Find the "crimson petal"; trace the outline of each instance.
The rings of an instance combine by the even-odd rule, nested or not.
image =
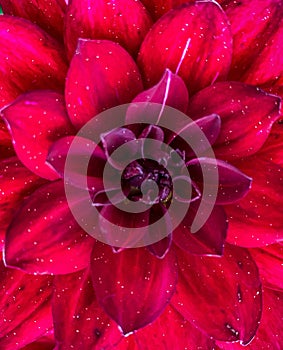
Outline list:
[[[257,152],[266,140],[273,124],[279,117],[281,99],[275,95],[270,95],[256,87],[237,82],[222,82],[211,86],[201,91],[190,100],[188,115],[194,119],[202,117],[210,113],[217,113],[221,118],[221,131],[214,148],[217,156],[226,160],[229,160],[244,156],[251,155]],[[260,108],[258,108],[260,100]]]
[[[51,311],[51,307],[52,277],[48,276],[32,276],[16,270],[5,268],[1,261],[0,272],[0,285],[1,283],[0,296],[1,303],[0,312],[0,349],[13,350],[21,349],[26,345],[40,338],[47,333],[52,331],[53,325]]]
[[[176,292],[171,302],[176,309],[187,319],[194,320],[194,325],[204,331],[215,339],[226,341],[241,341],[243,345],[249,343],[255,335],[261,316],[261,307],[262,303],[261,292],[261,285],[256,265],[246,249],[226,245],[223,257],[201,257],[178,251],[178,259],[180,275]]]
[[[11,104],[0,112],[7,124],[13,140],[13,145],[18,156],[25,166],[38,175],[51,181],[59,177],[45,162],[48,150],[54,141],[61,137],[73,132],[73,128],[68,118],[65,108],[64,99],[61,94],[54,92],[41,90],[27,93],[20,96]]]
[[[216,2],[204,1],[185,4],[179,8],[171,11],[166,14],[154,25],[145,38],[143,42],[139,53],[138,62],[147,85],[151,86],[157,83],[164,73],[165,69],[168,68],[173,72],[181,76],[188,87],[190,93],[195,92],[209,85],[218,79],[225,79],[230,66],[232,51],[232,39],[226,17],[223,11]]]
[[[17,213],[7,231],[5,246],[5,256],[6,264],[13,267],[18,268],[30,273],[38,273],[43,274],[50,273],[55,274],[70,273],[86,267],[89,261],[89,257],[94,240],[79,227],[70,211],[68,204],[65,198],[64,186],[62,181],[58,181],[41,187],[28,198]]]
[[[35,25],[23,19],[10,16],[2,15],[0,18],[0,45],[1,49],[0,54],[0,64],[1,68],[0,77],[0,84],[1,94],[0,107],[12,102],[18,95],[29,90],[42,89],[52,89],[60,91],[64,89],[65,78],[67,71],[67,65],[62,47],[56,41]],[[19,34],[21,38],[19,41]]]
[[[159,18],[173,8],[175,8],[182,4],[186,3],[190,1],[193,2],[192,0],[145,0],[141,0],[142,2],[146,7],[150,13],[151,15],[155,20]]]
[[[160,259],[163,259],[168,252],[171,246],[172,242],[172,234],[169,234],[168,236],[164,238],[159,241],[148,246],[147,247],[148,250],[156,257]]]
[[[225,207],[229,221],[229,229],[227,239],[230,243],[247,247],[258,247],[267,245],[283,239],[283,229],[282,212],[283,200],[282,196],[283,190],[283,168],[260,156],[254,156],[236,164],[237,167],[253,178],[252,188],[245,197],[236,205],[230,205]]]
[[[104,309],[118,324],[122,329],[123,333],[127,334],[140,328],[145,326],[155,320],[161,313],[170,300],[175,289],[177,273],[177,267],[174,251],[170,250],[163,259],[157,259],[144,248],[132,249],[126,249],[117,254],[113,253],[109,246],[97,244],[94,248],[92,255],[91,264],[92,278],[95,291],[99,302]]]
[[[181,224],[174,230],[173,237],[174,243],[180,248],[188,253],[200,255],[222,255],[228,227],[225,211],[221,206],[214,206],[214,207],[208,219],[199,231],[191,234],[190,228],[194,219],[197,214],[199,206],[199,202],[190,203],[190,207],[188,212]]]
[[[82,126],[97,114],[108,108],[121,104],[130,102],[142,89],[142,84],[139,71],[134,61],[126,51],[116,43],[105,40],[86,40],[80,39],[78,45],[76,53],[72,59],[66,82],[66,100],[68,112],[72,123],[79,128]]]
[[[70,58],[74,54],[77,44],[78,38],[95,39],[104,39],[113,40],[117,42],[129,52],[135,56],[145,35],[152,25],[152,21],[148,13],[140,1],[132,0],[116,0],[114,4],[110,2],[91,0],[72,0],[67,11],[65,23],[65,41]]]
[[[65,0],[51,0],[47,1],[43,0],[24,0],[20,1],[16,0],[0,0],[0,5],[5,15],[6,14],[24,18],[38,25],[50,34],[56,38],[63,39],[62,37],[64,21],[64,13],[66,6]]]

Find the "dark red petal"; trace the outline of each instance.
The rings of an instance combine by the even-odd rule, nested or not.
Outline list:
[[[244,348],[248,350],[268,349],[281,350],[283,346],[282,322],[283,306],[283,292],[272,291],[265,287],[263,295],[263,313],[259,328],[257,333],[251,344]],[[243,350],[243,346],[238,343],[233,343],[229,344],[227,343],[217,342],[217,344],[221,349],[226,350]]]
[[[20,96],[11,104],[0,112],[7,124],[13,140],[14,148],[19,158],[25,166],[38,175],[44,178],[51,180],[58,178],[58,175],[45,163],[48,150],[52,143],[61,137],[69,134],[73,132],[72,126],[68,118],[65,107],[64,98],[61,94],[55,92],[43,91],[30,92]]]
[[[117,254],[113,253],[110,247],[105,245],[97,244],[94,248],[92,255],[91,264],[92,278],[96,295],[100,304],[109,316],[115,320],[122,329],[124,334],[134,331],[154,321],[161,313],[170,300],[175,288],[177,273],[177,268],[175,256],[173,250],[170,250],[163,259],[158,259],[149,253],[145,248],[131,249],[126,249]]]
[[[167,12],[173,8],[175,8],[182,4],[186,3],[190,1],[193,2],[192,0],[145,0],[141,0],[148,10],[153,18],[156,20],[162,16]]]
[[[13,350],[21,349],[26,345],[40,338],[47,333],[52,331],[53,326],[50,303],[51,299],[52,285],[52,278],[49,276],[34,276],[12,269],[5,268],[1,261],[0,274],[0,285],[1,283],[0,296],[1,303],[0,310],[0,349]]]
[[[252,179],[239,170],[235,167],[223,161],[205,157],[193,159],[186,164],[193,181],[202,187],[204,180],[204,185],[209,188],[213,189],[213,193],[217,193],[216,204],[229,204],[238,201],[246,195],[251,187]],[[208,196],[203,199],[207,201],[215,200],[215,198],[211,198]],[[217,168],[218,177],[216,177],[214,171]]]
[[[0,107],[4,106],[14,100],[20,94],[29,90],[42,89],[52,89],[60,91],[64,89],[65,78],[67,70],[67,67],[62,47],[56,41],[35,25],[23,19],[2,15],[0,18],[0,45],[1,49],[0,54],[0,64],[1,68],[0,77],[0,88],[1,92]]]
[[[134,61],[126,51],[116,43],[105,40],[86,40],[80,39],[78,45],[76,53],[72,59],[66,82],[66,99],[68,112],[73,124],[78,127],[82,126],[97,114],[108,108],[125,103],[130,102],[142,89],[142,85],[139,71]]]
[[[229,221],[229,227],[227,239],[230,243],[247,247],[258,247],[267,245],[283,239],[283,226],[282,213],[283,199],[282,195],[283,191],[283,169],[279,166],[259,156],[254,156],[236,164],[236,166],[249,176],[253,178],[252,188],[245,197],[237,205],[230,205],[225,207]]]
[[[188,112],[189,116],[193,119],[199,118],[211,113],[217,113],[221,118],[221,131],[214,148],[217,156],[228,160],[253,154],[258,151],[266,140],[273,124],[279,117],[279,113],[281,100],[280,98],[269,94],[255,87],[236,82],[222,82],[211,86],[201,91],[191,99]]]
[[[194,233],[191,233],[190,229],[193,221],[198,211],[199,206],[199,202],[190,203],[189,211],[180,225],[174,230],[173,237],[173,241],[178,247],[191,254],[204,255],[222,255],[223,253],[224,244],[227,232],[228,224],[224,209],[220,206],[214,206],[213,210],[208,219],[202,227],[201,229]]]
[[[119,0],[114,3],[102,1],[90,0],[72,0],[68,8],[65,21],[65,41],[70,58],[75,52],[77,42],[79,38],[92,39],[107,39],[117,42],[133,55],[136,55],[142,41],[152,24],[152,21],[147,11],[140,1],[134,0]]]
[[[0,220],[1,224],[0,229],[0,247],[4,242],[4,238],[6,230],[16,210],[22,202],[23,198],[29,195],[39,186],[45,181],[41,179],[24,167],[16,157],[13,157],[8,159],[0,161],[0,194],[1,192],[0,201]]]
[[[122,336],[114,322],[107,316],[97,302],[88,271],[81,271],[70,275],[55,276],[54,281],[54,289],[52,303],[52,308],[54,323],[54,331],[57,344],[56,350],[75,349],[82,349],[86,350],[97,349],[110,349],[114,348],[114,344],[122,340]]]
[[[135,98],[128,109],[126,119],[127,123],[140,123],[141,120],[145,120],[153,124],[157,124],[163,111],[165,105],[175,108],[183,112],[187,112],[189,98],[187,89],[182,79],[178,75],[174,74],[167,68],[160,81],[156,85],[149,89],[142,92],[138,95]],[[138,102],[143,102],[143,104],[139,106]],[[148,104],[144,103],[148,101]],[[155,103],[159,105],[154,105]]]
[[[266,247],[258,248],[254,248],[249,250],[259,269],[260,275],[264,285],[270,288],[279,290],[283,291],[283,278],[282,280],[283,272],[283,244],[274,244]]]
[[[160,259],[164,258],[165,256],[168,252],[171,246],[172,240],[172,234],[169,234],[168,236],[164,238],[159,241],[148,246],[147,247],[148,250],[156,257]]]
[[[249,343],[255,334],[261,317],[261,308],[262,304],[261,291],[261,285],[256,265],[246,249],[232,246],[226,244],[223,257],[201,257],[185,253],[181,250],[178,250],[178,261],[180,273],[179,280],[176,293],[172,299],[173,306],[188,320],[193,320],[194,325],[204,331],[215,339],[226,341],[234,341],[239,340],[244,344]]]
[[[63,36],[64,14],[66,4],[64,0],[24,0],[20,1],[16,0],[0,0],[0,5],[4,13],[5,14],[12,15],[24,18],[38,25],[51,35],[61,40]]]
[[[260,1],[255,3],[250,1],[235,1],[227,4],[226,12],[230,22],[233,35],[233,52],[232,69],[230,75],[230,80],[240,80],[259,86],[270,86],[276,84],[282,84],[283,78],[282,62],[283,36],[283,23],[282,19],[283,13],[283,5],[281,1],[265,0],[267,1]]]
[[[24,202],[8,229],[5,244],[5,254],[6,264],[23,270],[29,273],[38,273],[43,274],[47,273],[60,274],[73,272],[86,267],[89,261],[89,257],[94,241],[90,236],[79,227],[70,211],[65,195],[63,182],[59,181],[41,187],[28,198]]]
[[[39,339],[39,340],[28,345],[21,349],[24,350],[54,350],[54,348],[55,344],[53,339],[47,337],[43,337]]]
[[[190,93],[195,92],[209,85],[218,79],[221,80],[225,78],[229,70],[232,52],[232,40],[227,20],[225,14],[217,3],[208,1],[202,1],[191,4],[185,4],[180,8],[170,11],[159,20],[152,28],[145,38],[139,53],[138,62],[147,85],[151,86],[157,83],[163,75],[166,68],[181,76],[186,84]]]
[[[102,179],[104,166],[106,161],[105,154],[102,149],[91,140],[76,136],[70,136],[68,137],[64,137],[53,143],[47,155],[46,161],[65,182],[77,187],[88,189],[92,191],[99,191],[103,186],[103,181]],[[89,171],[84,171],[88,164]],[[87,182],[87,186],[85,187],[85,182]],[[68,163],[65,162],[68,158]],[[88,179],[85,179],[86,175]]]

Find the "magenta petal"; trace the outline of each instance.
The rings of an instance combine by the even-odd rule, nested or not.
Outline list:
[[[64,20],[64,13],[66,6],[65,0],[20,0],[22,1],[14,0],[0,0],[0,5],[5,15],[6,14],[24,18],[38,25],[42,28],[47,32],[56,38],[63,39],[62,36]]]
[[[64,137],[53,143],[49,151],[46,161],[48,165],[54,169],[59,176],[67,183],[80,188],[88,189],[91,191],[100,191],[103,187],[103,178],[102,180],[104,166],[106,161],[105,154],[102,149],[91,140],[76,136],[77,137],[71,136],[67,137]],[[66,164],[66,159],[69,162]]]
[[[21,18],[0,15],[0,32],[1,30],[0,43],[1,50],[0,55],[0,64],[1,68],[0,77],[0,88],[1,92],[0,107],[12,102],[18,95],[29,90],[42,89],[46,89],[63,90],[64,86],[67,69],[63,50],[56,40],[50,37],[43,31],[35,25]],[[8,53],[9,59],[6,58]]]
[[[52,310],[54,322],[54,332],[57,345],[56,350],[71,349],[71,348],[88,350],[93,349],[112,349],[113,345],[123,339],[117,327],[109,318],[97,302],[88,271],[81,271],[67,275],[55,276],[54,281],[54,289],[52,303]]]
[[[122,329],[124,334],[134,331],[154,321],[161,313],[170,300],[175,289],[177,273],[177,267],[174,251],[170,250],[163,259],[158,259],[149,253],[146,248],[130,249],[126,249],[117,254],[113,253],[109,246],[98,244],[94,246],[91,262],[92,279],[96,295],[100,304],[109,316],[115,320]]]
[[[129,52],[135,56],[143,39],[153,23],[148,13],[140,1],[130,0],[116,0],[114,4],[110,2],[91,0],[72,0],[67,11],[65,23],[65,41],[70,58],[74,54],[77,44],[78,38],[93,39],[104,39],[113,40],[117,42]]]
[[[199,231],[191,233],[190,229],[193,221],[198,211],[199,202],[190,203],[189,211],[180,225],[173,231],[173,242],[180,248],[186,252],[198,255],[222,255],[228,227],[228,223],[224,209],[220,206],[214,206],[213,210],[208,219]]]
[[[182,77],[188,88],[190,93],[195,92],[209,85],[218,79],[225,79],[230,66],[232,51],[232,39],[227,20],[223,11],[216,2],[204,1],[192,3],[188,3],[177,9],[171,11],[166,14],[154,25],[145,38],[143,42],[139,53],[138,62],[140,68],[147,86],[151,86],[157,83],[161,78],[166,68]]]
[[[5,268],[1,261],[0,272],[0,282],[1,286],[0,293],[1,306],[0,307],[0,348],[7,350],[16,350],[21,349],[26,345],[40,338],[47,333],[52,331],[53,325],[52,321],[51,308],[52,277],[48,276],[35,276],[29,275],[17,270]]]
[[[221,118],[221,131],[214,148],[217,156],[229,160],[253,154],[257,152],[266,140],[273,124],[279,117],[280,104],[281,100],[278,96],[270,95],[256,87],[237,82],[222,82],[211,86],[201,91],[190,100],[188,115],[193,119],[199,118],[211,113],[217,113]]]
[[[263,157],[256,155],[236,164],[236,166],[246,174],[253,178],[252,188],[244,198],[236,205],[229,205],[225,207],[229,222],[229,229],[227,239],[230,243],[247,247],[260,247],[283,240],[283,226],[282,213],[283,199],[282,195],[283,191],[283,170],[280,166]]]
[[[193,159],[187,163],[187,167],[190,173],[192,180],[201,185],[202,174],[205,174],[205,185],[218,190],[216,201],[216,204],[228,204],[236,202],[245,196],[251,187],[252,179],[233,166],[223,161],[204,157],[203,158]],[[218,180],[215,176],[214,169],[217,169],[218,175]],[[206,201],[211,201],[210,197],[205,198]]]
[[[72,59],[66,82],[66,100],[68,112],[72,123],[79,128],[82,126],[97,114],[108,108],[121,104],[130,102],[142,89],[142,84],[139,71],[132,57],[120,46],[113,42],[105,40],[86,40],[80,39],[78,45],[76,53]]]
[[[25,166],[38,175],[51,181],[59,177],[45,162],[48,150],[52,143],[61,137],[73,132],[72,126],[68,118],[65,108],[64,99],[62,95],[58,93],[49,91],[36,91],[21,95],[10,105],[0,112],[7,124],[13,140],[14,148],[19,158]]]
[[[111,154],[121,146],[126,143],[132,141],[136,139],[135,134],[130,130],[126,128],[118,128],[114,130],[113,130],[108,133],[101,135],[102,142],[108,161]],[[134,148],[131,143],[131,147],[127,148],[127,152],[126,159],[130,159],[129,158],[128,152],[134,151],[132,152],[135,153],[135,148]]]
[[[175,294],[171,301],[173,305],[186,319],[194,320],[194,325],[215,339],[226,341],[235,341],[239,340],[244,344],[249,343],[254,336],[258,327],[261,316],[262,299],[261,288],[261,284],[256,265],[246,249],[232,246],[226,244],[223,257],[201,257],[189,254],[178,249],[178,260],[180,275]]]
[[[79,227],[72,214],[65,198],[64,186],[62,181],[58,181],[41,187],[26,199],[10,225],[7,232],[5,244],[5,260],[7,265],[21,269],[29,273],[37,273],[44,274],[48,273],[57,274],[61,274],[73,272],[86,267],[89,261],[89,257],[94,241],[88,234]]]

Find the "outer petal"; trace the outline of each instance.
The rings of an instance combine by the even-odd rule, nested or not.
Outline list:
[[[211,86],[201,91],[191,99],[188,112],[189,116],[194,119],[204,116],[211,113],[217,113],[221,118],[221,132],[214,147],[217,156],[229,160],[256,153],[266,140],[273,124],[279,117],[281,98],[269,94],[255,87],[237,82],[222,82]]]
[[[260,86],[267,87],[276,84],[282,84],[283,78],[282,62],[283,36],[283,23],[282,19],[283,13],[283,5],[282,1],[275,1],[271,0],[261,1],[255,3],[250,1],[228,1],[226,12],[230,21],[233,35],[233,53],[232,70],[230,74],[230,80],[239,80],[239,78],[246,82]]]
[[[222,258],[216,257],[200,257],[184,253],[180,249],[178,252],[178,261],[180,269],[180,275],[176,293],[172,300],[173,305],[186,319],[193,320],[195,326],[197,326],[215,339],[226,341],[234,341],[239,340],[244,344],[249,343],[252,339],[256,332],[261,315],[261,285],[256,265],[246,249],[226,245]]]
[[[140,76],[137,66],[129,54],[121,47],[117,44],[110,41],[86,40],[79,40],[76,53],[71,62],[66,84],[66,99],[68,111],[71,120],[75,126],[80,127],[83,125],[97,114],[106,109],[121,104],[129,102],[142,90],[142,85]]]
[[[44,274],[48,273],[59,274],[73,272],[86,267],[89,261],[89,256],[94,242],[93,238],[88,235],[79,227],[71,213],[65,197],[63,182],[59,181],[43,186],[33,193],[23,204],[9,227],[6,237],[5,248],[5,256],[6,264],[23,270],[30,273],[37,273]]]
[[[0,231],[0,240],[1,238],[0,247],[4,242],[4,238],[6,230],[17,208],[21,203],[24,198],[29,195],[39,186],[43,183],[43,180],[39,178],[23,166],[16,157],[15,157],[0,161],[0,191],[1,195],[0,200],[0,220],[1,224]]]
[[[104,39],[113,40],[117,42],[132,54],[136,55],[142,41],[152,24],[152,20],[143,5],[138,0],[116,0],[115,3],[111,2],[91,0],[72,0],[68,8],[65,23],[65,41],[70,58],[74,54],[77,44],[78,38],[95,39]]]
[[[131,249],[126,249],[119,253],[113,253],[109,246],[97,244],[94,248],[92,255],[91,266],[93,285],[99,302],[106,312],[119,324],[122,329],[124,334],[131,332],[145,326],[155,320],[161,313],[171,298],[175,288],[177,271],[175,256],[173,250],[170,250],[162,260],[158,259],[149,253],[145,248]]]
[[[1,303],[0,312],[0,348],[7,350],[15,350],[20,349],[31,342],[36,340],[44,335],[53,328],[50,303],[52,288],[52,278],[48,276],[32,276],[13,269],[6,269],[1,261],[0,274],[0,279],[1,283],[0,296]]]
[[[24,350],[53,350],[55,344],[53,340],[47,337],[42,337],[37,341],[30,344],[23,348],[21,349]]]
[[[259,156],[255,156],[246,159],[245,161],[236,163],[237,167],[253,178],[253,182],[252,187],[248,194],[236,205],[231,205],[225,207],[229,221],[229,228],[227,240],[231,243],[247,247],[258,247],[267,245],[283,239],[283,227],[282,212],[283,200],[282,196],[283,188],[283,169],[279,166]]]
[[[232,51],[231,42],[231,35],[229,30],[229,26],[224,13],[217,3],[208,1],[204,1],[191,4],[186,4],[179,8],[169,12],[156,23],[146,37],[140,49],[138,61],[140,67],[147,85],[151,86],[158,82],[165,70],[167,68],[181,76],[187,85],[190,92],[195,92],[209,85],[217,79],[225,79],[229,69]]]
[[[192,179],[202,190],[203,182],[205,180],[205,185],[212,189],[214,187],[214,193],[218,190],[216,201],[216,204],[229,204],[238,201],[246,195],[251,187],[252,179],[233,166],[223,161],[213,159],[211,158],[204,157],[193,159],[187,163],[187,167],[190,173]],[[215,178],[213,170],[217,167],[218,175],[218,179]],[[205,172],[206,178],[202,179],[203,172]],[[204,198],[203,200],[210,201],[210,197]]]
[[[48,150],[52,143],[61,137],[73,132],[73,128],[68,118],[64,102],[64,97],[59,93],[48,91],[36,91],[24,94],[20,96],[10,105],[1,111],[1,115],[4,119],[12,136],[15,150],[19,158],[23,163],[27,167],[36,174],[47,179],[53,180],[59,177],[45,162]]]
[[[200,255],[222,255],[223,253],[224,244],[227,232],[228,224],[224,209],[220,206],[215,206],[210,216],[202,228],[195,233],[191,233],[190,230],[191,225],[198,211],[199,203],[195,202],[196,203],[190,203],[190,207],[188,212],[182,223],[176,228],[173,234],[173,241],[177,246],[188,253]]]
[[[280,244],[275,244],[260,248],[254,249],[249,250],[257,265],[259,269],[260,275],[264,285],[272,289],[279,290],[283,291],[283,282],[282,278],[283,274],[283,247],[282,243]]]
[[[1,93],[0,106],[1,107],[11,102],[21,93],[29,90],[40,89],[48,89],[63,90],[67,68],[63,50],[57,42],[35,25],[23,19],[7,16],[0,16],[0,45],[1,49],[0,54],[0,64],[1,68],[0,75],[0,89]]]
[[[25,18],[38,25],[46,31],[55,37],[61,39],[63,32],[63,27],[64,11],[66,7],[66,4],[64,0],[51,0],[47,1],[43,0],[24,0],[20,1],[14,0],[0,0],[0,5],[4,13],[5,14],[12,15]]]
[[[191,0],[146,0],[142,0],[142,2],[146,7],[150,13],[152,17],[156,20],[162,16],[167,12],[173,8],[175,8],[182,4],[189,2],[194,2]]]

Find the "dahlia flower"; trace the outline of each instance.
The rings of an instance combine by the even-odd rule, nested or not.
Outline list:
[[[0,147],[1,289],[0,350],[26,349],[83,350],[108,349],[129,350],[140,349],[255,349],[282,349],[283,301],[283,219],[282,215],[283,193],[282,122],[281,107],[283,66],[281,52],[283,48],[283,2],[275,0],[251,1],[118,0],[114,1],[90,0],[22,0],[0,0],[3,13],[0,17],[1,44],[0,59]]]

